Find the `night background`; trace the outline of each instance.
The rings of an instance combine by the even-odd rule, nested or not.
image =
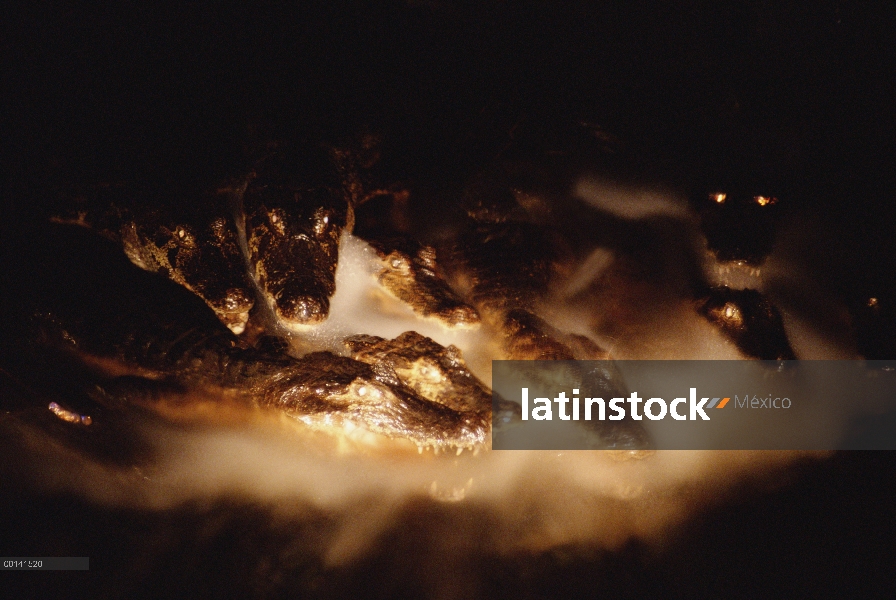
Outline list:
[[[3,163],[7,196],[26,214],[44,189],[56,185],[141,181],[170,182],[200,187],[242,173],[267,142],[289,140],[337,144],[367,131],[382,136],[383,181],[401,181],[415,190],[418,205],[452,203],[468,179],[511,151],[550,151],[557,135],[582,122],[597,128],[613,149],[588,165],[630,181],[660,182],[683,192],[730,186],[769,190],[837,225],[838,239],[832,240],[831,281],[844,295],[881,296],[892,293],[894,150],[893,7],[887,3],[812,2],[648,3],[434,2],[338,2],[235,6],[226,3],[163,9],[135,4],[83,8],[35,4],[4,20]]]
[[[590,168],[626,182],[657,184],[688,195],[723,186],[771,190],[782,202],[818,218],[830,233],[824,284],[849,308],[879,297],[879,309],[857,342],[869,357],[893,359],[896,292],[896,101],[896,4],[880,2],[534,2],[410,0],[406,2],[310,2],[165,6],[142,3],[81,7],[34,3],[18,7],[3,18],[0,117],[4,215],[0,233],[46,216],[47,198],[57,187],[122,181],[203,189],[245,172],[249,160],[271,139],[334,145],[371,131],[381,137],[383,159],[376,176],[408,186],[418,203],[412,210],[422,228],[451,210],[469,179],[507,155],[542,156],[559,147]],[[528,598],[552,594],[612,596],[889,596],[894,586],[896,518],[892,492],[896,463],[888,453],[847,453],[794,467],[788,487],[744,493],[688,525],[674,548],[658,558],[634,542],[618,552],[482,558],[477,564],[489,595]],[[0,484],[0,552],[5,556],[91,556],[91,572],[2,574],[2,585],[15,578],[25,594],[164,596],[174,587],[217,596],[286,597],[300,589],[335,598],[360,590],[372,596],[426,595],[383,550],[349,572],[312,576],[313,564],[263,586],[239,573],[261,571],[246,556],[279,547],[281,540],[254,536],[251,510],[205,539],[195,524],[221,508],[188,507],[164,516],[162,524],[123,509],[107,513],[79,498],[42,494],[10,475],[12,485]],[[182,530],[185,541],[150,559],[153,568],[135,569],[120,554],[149,526]],[[574,155],[581,125],[600,134],[582,157]],[[426,545],[425,532],[405,532],[387,543]],[[3,294],[15,294],[15,281],[3,281]],[[168,564],[188,557],[185,569]],[[117,572],[115,584],[100,579]]]

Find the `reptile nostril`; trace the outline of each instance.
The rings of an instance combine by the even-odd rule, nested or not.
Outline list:
[[[319,323],[325,320],[327,316],[329,308],[328,303],[321,299],[305,295],[299,295],[290,297],[281,297],[277,303],[277,312],[280,317],[286,321],[296,324],[305,325],[311,325]]]
[[[247,291],[241,288],[229,288],[225,294],[223,306],[227,312],[247,312],[253,307],[254,301]]]

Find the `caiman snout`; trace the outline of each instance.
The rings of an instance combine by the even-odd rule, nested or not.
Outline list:
[[[250,295],[247,290],[240,288],[229,288],[225,294],[222,304],[223,311],[228,313],[237,312],[248,312],[254,306],[254,300]]]
[[[235,334],[238,335],[244,332],[249,316],[249,312],[252,308],[254,304],[254,300],[246,289],[233,287],[228,289],[221,299],[214,303],[210,303],[221,321]]]
[[[329,303],[326,297],[315,297],[286,290],[277,300],[275,309],[278,317],[288,325],[313,325],[323,322],[327,317],[329,310]]]

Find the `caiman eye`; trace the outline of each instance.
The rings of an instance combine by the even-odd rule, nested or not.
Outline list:
[[[224,218],[214,219],[210,226],[210,229],[214,239],[219,243],[224,244],[233,240],[233,234],[231,230],[228,226],[227,222]]]
[[[773,197],[761,196],[756,196],[752,199],[760,206],[772,205],[777,203],[777,198]]]
[[[722,204],[726,201],[727,197],[726,193],[717,192],[709,194],[709,199],[714,202],[718,204]]]
[[[327,230],[330,219],[330,215],[327,213],[319,212],[315,217],[313,229],[316,236],[320,236],[324,234]]]
[[[180,245],[191,246],[195,245],[195,241],[189,231],[184,226],[178,226],[173,230],[173,234],[175,242]]]
[[[714,311],[717,319],[720,319],[725,326],[738,328],[742,326],[744,321],[742,313],[739,307],[735,304],[731,302],[726,302],[724,305]]]
[[[279,208],[268,210],[268,216],[272,231],[279,235],[285,235],[287,228],[287,221],[285,212]]]
[[[406,273],[410,271],[411,264],[409,258],[401,253],[396,251],[389,255],[386,260],[387,263],[393,270]]]
[[[210,228],[216,236],[222,236],[226,230],[226,221],[222,218],[217,218],[210,224]]]

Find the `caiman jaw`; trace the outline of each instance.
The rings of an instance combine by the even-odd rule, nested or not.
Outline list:
[[[219,318],[234,334],[239,335],[244,332],[249,318],[249,312],[254,305],[254,299],[249,295],[247,291],[241,288],[232,288],[226,291],[223,301],[216,306],[212,306]]]
[[[421,397],[400,384],[389,384],[362,376],[355,379],[342,389],[327,391],[320,388],[310,389],[302,384],[292,386],[281,394],[277,403],[287,413],[311,428],[365,442],[381,438],[397,442],[399,447],[404,440],[415,445],[419,452],[429,448],[437,455],[440,451],[461,453],[464,449],[473,450],[483,447],[488,439],[490,428],[490,416],[488,405],[475,412],[460,412]]]

